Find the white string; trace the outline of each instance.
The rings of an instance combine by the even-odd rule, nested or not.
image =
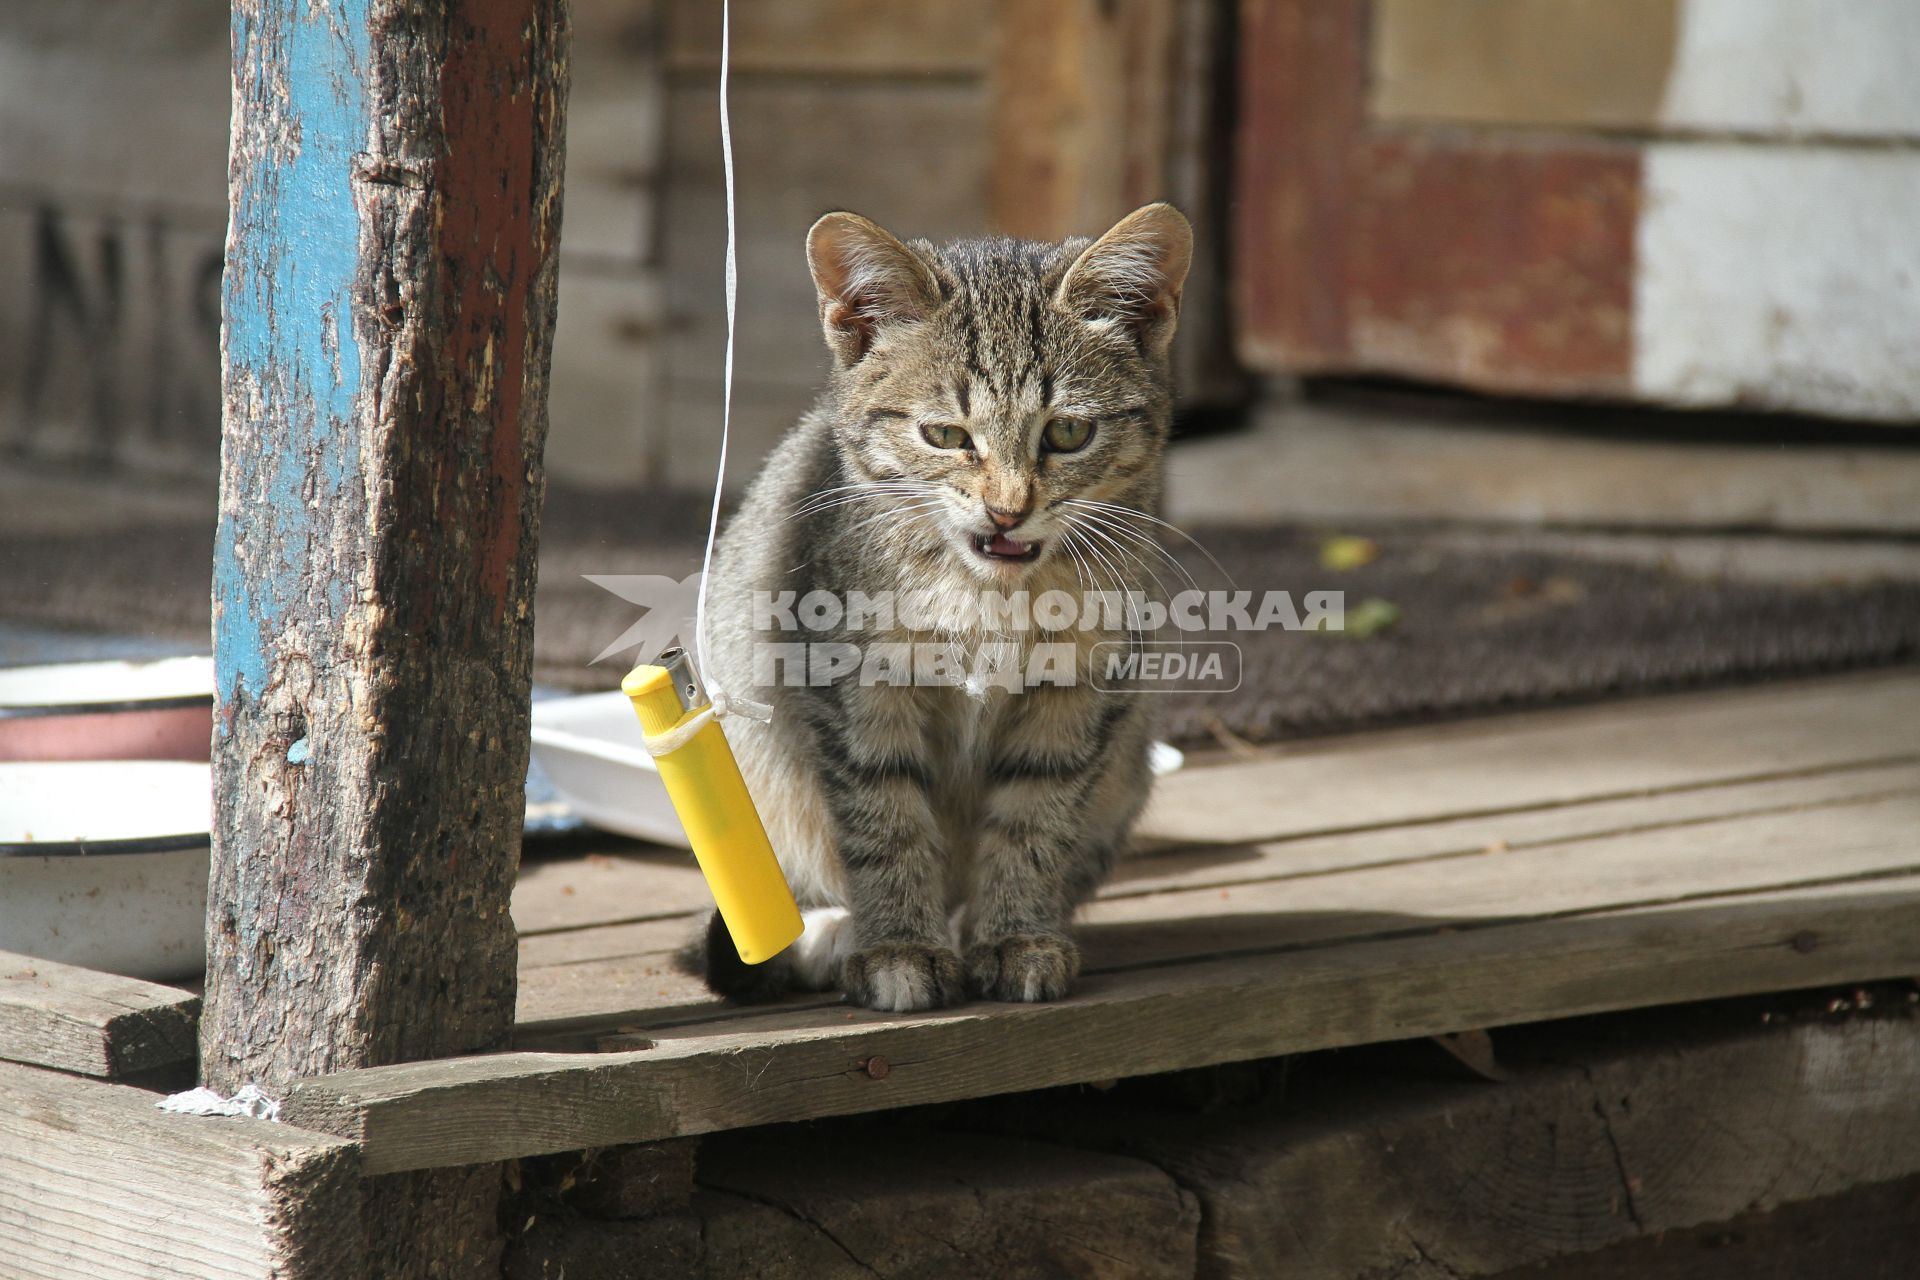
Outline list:
[[[709,704],[673,727],[656,734],[642,734],[642,744],[648,754],[656,759],[669,754],[690,742],[708,723],[732,715],[742,715],[761,723],[769,722],[773,713],[771,705],[744,699],[733,699],[721,691],[711,691]]]
[[[724,283],[726,306],[726,340],[723,367],[723,410],[719,457],[697,596],[693,646],[694,666],[705,682],[710,704],[674,728],[643,739],[649,753],[658,758],[680,748],[710,722],[737,714],[762,723],[770,721],[774,709],[766,704],[727,695],[708,667],[707,599],[722,500],[729,444],[735,341],[737,285],[737,238],[735,208],[735,177],[729,106],[730,55],[730,0],[723,0],[719,84],[719,112],[725,192],[726,236]]]
[[[697,596],[694,643],[696,668],[704,678],[714,707],[723,708],[727,701],[708,670],[707,601],[728,454],[734,357],[737,284],[736,261],[735,180],[729,106],[730,42],[730,0],[722,0],[723,21],[719,79],[719,112],[725,193],[726,241],[724,280],[726,307],[726,338],[723,368],[723,414],[719,456],[708,530]]]

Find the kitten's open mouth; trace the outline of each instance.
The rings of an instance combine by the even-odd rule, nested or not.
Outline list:
[[[976,535],[973,539],[973,546],[977,553],[991,560],[1009,562],[1033,561],[1039,554],[1043,544],[1039,542],[1022,542],[998,533],[991,535]]]

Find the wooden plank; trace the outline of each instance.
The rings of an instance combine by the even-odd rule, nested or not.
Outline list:
[[[1268,842],[1159,850],[1124,860],[1099,895],[1102,902],[1195,889],[1221,889],[1431,860],[1447,860],[1617,835],[1642,835],[1681,825],[1920,791],[1920,764],[1899,764],[1645,796],[1630,796],[1511,814],[1491,814]],[[711,904],[697,868],[674,855],[623,860],[591,855],[531,865],[515,893],[515,918],[520,924],[520,1033],[531,1024],[588,1014],[598,993],[609,1008],[643,985],[678,1005],[702,986],[675,981],[671,955],[693,937]],[[578,966],[578,973],[535,973]]]
[[[1640,159],[1636,146],[1586,137],[1527,144],[1500,139],[1370,131],[1365,111],[1367,6],[1359,0],[1270,0],[1242,6],[1242,119],[1237,155],[1238,344],[1242,357],[1253,369],[1289,373],[1368,369],[1538,394],[1624,394],[1632,389],[1634,251]]]
[[[665,321],[662,278],[657,268],[624,267],[604,260],[583,263],[562,249],[559,291],[567,303],[557,312],[550,406],[551,429],[546,459],[548,473],[555,481],[586,488],[630,487],[654,480],[663,417]],[[607,552],[595,545],[590,553],[601,569],[608,563]],[[569,186],[569,221],[576,205]]]
[[[1491,717],[1450,725],[1303,743],[1269,759],[1186,770],[1161,780],[1141,829],[1146,836],[1184,842],[1237,843],[1479,813],[1495,813],[1914,758],[1920,745],[1920,677],[1897,671],[1613,703],[1592,707]]]
[[[1376,0],[1371,33],[1371,114],[1386,120],[1522,126],[1571,126],[1589,129],[1645,128],[1657,123],[1674,62],[1682,0],[1436,0]]]
[[[198,1051],[196,1031],[200,1002],[192,993],[154,983],[0,951],[0,1059],[100,1077],[117,1077],[194,1061]]]
[[[1633,393],[1643,398],[1674,405],[1760,405],[1911,424],[1920,418],[1920,375],[1904,337],[1920,328],[1920,292],[1904,285],[1920,273],[1920,237],[1913,236],[1910,211],[1920,199],[1920,156],[1907,148],[1768,148],[1731,144],[1651,145],[1645,154],[1642,211],[1635,236]],[[1712,308],[1713,324],[1698,324],[1702,306]]]
[[[981,234],[986,217],[988,101],[983,86],[959,82],[777,80],[748,80],[733,87],[741,296],[739,339],[743,380],[819,389],[827,363],[803,241],[808,227],[826,209],[851,209],[873,219],[903,238],[941,240]],[[674,375],[716,387],[724,345],[724,300],[718,285],[725,244],[724,187],[711,76],[672,80],[667,105],[667,162],[661,259],[666,273],[671,367]]]
[[[1630,398],[1671,405],[1778,408],[1907,424],[1920,408],[1920,382],[1898,339],[1920,323],[1920,303],[1904,284],[1920,266],[1904,214],[1920,196],[1920,164],[1901,148],[1649,140],[1597,129],[1522,137],[1512,131],[1377,127],[1367,114],[1367,0],[1266,0],[1242,5],[1242,126],[1238,139],[1237,263],[1239,351],[1251,367],[1272,373],[1383,372],[1509,393]],[[1464,97],[1517,95],[1531,104],[1514,114],[1551,115],[1541,102],[1613,116],[1655,98],[1656,65],[1671,48],[1676,70],[1657,91],[1661,110],[1684,97],[1694,120],[1723,117],[1790,131],[1802,101],[1818,95],[1833,119],[1920,120],[1920,101],[1895,51],[1920,18],[1879,5],[1858,22],[1821,7],[1759,5],[1760,20],[1724,0],[1684,0],[1675,17],[1648,0],[1606,5],[1444,1],[1387,7],[1380,39],[1389,79],[1431,73]],[[1803,53],[1843,27],[1848,39],[1816,60]],[[1506,78],[1476,74],[1480,61],[1526,69]],[[1645,57],[1629,74],[1610,67]],[[1554,70],[1576,59],[1579,76]]]
[[[535,936],[600,925],[682,916],[712,906],[712,899],[688,851],[652,849],[588,854],[583,856],[525,861],[511,897],[513,919],[523,943]]]
[[[654,0],[616,0],[574,6],[576,29],[567,107],[568,121],[564,190],[567,198],[560,243],[561,262],[587,260],[637,265],[651,257],[664,151],[666,77],[660,5]],[[562,325],[580,284],[579,278],[562,280]],[[564,352],[567,339],[561,338],[555,345]]]
[[[1221,85],[1231,79],[1224,29],[1234,21],[1228,7],[1202,0],[996,0],[991,9],[995,36],[988,89],[991,106],[990,205],[992,231],[1030,239],[1055,240],[1074,235],[1097,236],[1127,213],[1153,200],[1175,203],[1196,228],[1193,264],[1182,296],[1179,339],[1173,349],[1175,381],[1186,409],[1244,403],[1245,375],[1231,356],[1226,296],[1225,181],[1231,108]]]
[[[1340,367],[1349,351],[1346,268],[1351,243],[1352,151],[1365,125],[1366,6],[1359,0],[1241,0],[1239,41],[1240,116],[1235,153],[1233,310],[1237,349],[1248,367],[1265,372],[1297,373]]]
[[[9,1064],[0,1064],[0,1236],[5,1242],[0,1268],[9,1277],[63,1280],[79,1275],[115,1280],[153,1277],[320,1280],[367,1274],[359,1216],[359,1159],[353,1143],[283,1125],[246,1118],[203,1118],[160,1112],[150,1092]]]
[[[57,206],[76,196],[144,210],[157,206],[219,218],[224,207],[225,171],[222,161],[229,107],[229,29],[225,6],[198,0],[106,0],[82,6],[8,6],[0,23],[0,171],[15,188],[37,191]]]
[[[925,1015],[885,1015],[835,1008],[736,1021],[723,1032],[662,1030],[648,1049],[599,1055],[513,1053],[361,1069],[297,1082],[285,1105],[289,1121],[359,1139],[369,1172],[431,1167],[913,1104],[1660,1003],[1908,974],[1920,963],[1920,878],[1905,878],[1369,943],[1086,978],[1073,998],[1051,1005],[967,1006]],[[863,1068],[875,1055],[887,1060],[885,1073]]]
[[[994,7],[992,211],[995,230],[1021,238],[1053,241],[1069,235],[1097,235],[1133,208],[1168,196],[1166,184],[1181,29],[1178,0],[997,0]]]
[[[1612,798],[1523,811],[1485,814],[1326,835],[1313,835],[1241,846],[1176,847],[1123,861],[1100,896],[1104,900],[1184,889],[1243,884],[1511,850],[1603,836],[1653,832],[1676,826],[1836,803],[1920,790],[1920,762],[1839,770],[1805,776],[1718,785],[1657,794]]]
[[[1920,94],[1902,54],[1920,40],[1920,16],[1900,0],[1438,0],[1376,0],[1372,30],[1372,113],[1383,122],[1626,131],[1660,135],[1708,132],[1793,142],[1810,136],[1893,140],[1920,137]]]
[[[903,1128],[885,1131],[870,1129],[753,1135],[702,1144],[701,1185],[792,1213],[779,1231],[741,1232],[738,1219],[706,1223],[707,1276],[757,1276],[767,1280],[816,1280],[823,1276],[962,1277],[1079,1277],[1085,1280],[1191,1280],[1195,1275],[1195,1238],[1200,1216],[1192,1197],[1168,1175],[1143,1160],[1009,1137],[944,1131],[932,1159],[926,1134]],[[846,1267],[849,1255],[865,1265],[865,1271]]]
[[[1514,406],[1449,405],[1427,400],[1336,406],[1274,400],[1256,412],[1252,430],[1185,441],[1170,455],[1167,518],[1188,528],[1200,522],[1270,526],[1277,511],[1305,525],[1449,522],[1467,526],[1639,529],[1684,572],[1704,560],[1716,576],[1744,549],[1727,531],[1911,534],[1920,528],[1920,455],[1862,442],[1780,448],[1774,444],[1570,432],[1547,412],[1518,412]],[[1795,539],[1765,546],[1768,573],[1780,559],[1823,557],[1833,563],[1833,579],[1858,581],[1872,577],[1876,559],[1890,552],[1854,541]],[[1575,555],[1605,547],[1618,534],[1591,534]],[[1886,578],[1916,577],[1908,562],[1884,565]]]
[[[1081,933],[1091,966],[1109,968],[1183,960],[1196,956],[1256,952],[1526,919],[1530,920],[1897,874],[1920,874],[1920,790],[1883,797],[1556,844],[1215,888],[1207,887],[1096,902],[1081,911]]]
[[[744,78],[768,75],[923,77],[940,76],[971,78],[984,74],[992,35],[991,0],[948,0],[940,4],[902,6],[892,0],[734,0],[732,18],[731,73]],[[704,0],[670,0],[667,14],[671,69],[708,78],[717,70],[721,7]]]
[[[730,481],[740,486],[819,393],[827,359],[803,243],[806,228],[826,209],[852,208],[906,238],[948,239],[979,234],[986,221],[987,99],[982,83],[949,78],[920,81],[759,77],[740,81],[733,89],[738,188],[738,266],[741,285]],[[693,489],[709,485],[718,461],[717,390],[725,336],[721,273],[725,234],[724,195],[712,77],[674,77],[669,87],[661,252],[666,288],[664,433],[654,441],[655,477]]]
[[[1319,850],[1324,860],[1274,877],[1224,880],[1201,874],[1156,892],[1106,894],[1078,914],[1089,973],[1237,954],[1271,953],[1562,915],[1572,915],[1920,871],[1920,793],[1909,770],[1904,788],[1744,814],[1528,844],[1483,846],[1367,863],[1361,857],[1372,832]],[[673,954],[698,932],[695,917],[679,917],[528,941],[548,944],[524,953],[518,1033],[523,1039],[622,1025],[647,1027],[698,1020],[716,1023],[742,1016],[707,993],[699,979],[680,970]],[[1288,845],[1280,844],[1262,862],[1269,872],[1284,867]]]
[[[1641,156],[1637,147],[1612,141],[1582,140],[1545,145],[1384,134],[1367,140],[1357,154],[1346,281],[1351,365],[1513,393],[1565,395],[1627,392],[1636,366],[1636,237],[1641,199]]]

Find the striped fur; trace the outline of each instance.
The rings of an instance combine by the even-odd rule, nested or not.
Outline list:
[[[775,450],[720,544],[710,598],[711,668],[724,687],[772,702],[773,724],[726,727],[789,877],[809,914],[809,936],[790,954],[757,971],[710,952],[708,980],[735,997],[762,998],[785,985],[840,986],[854,1002],[892,1011],[938,1007],[972,995],[1011,1000],[1047,1000],[1066,994],[1080,967],[1069,919],[1106,875],[1148,794],[1151,696],[1094,690],[1085,678],[1092,645],[1117,633],[1075,631],[1040,637],[1077,644],[1081,679],[1075,686],[980,692],[950,687],[789,686],[756,679],[755,646],[771,641],[954,642],[964,654],[1000,637],[967,604],[978,590],[1157,590],[1150,514],[1158,503],[1171,405],[1167,358],[1190,249],[1188,224],[1169,205],[1135,212],[1098,241],[1039,244],[999,239],[909,246],[854,214],[830,214],[814,227],[807,246],[834,368],[822,399]],[[948,592],[960,613],[938,632],[755,632],[753,592]],[[1032,562],[993,560],[974,541],[997,532],[991,508],[1018,544],[1040,544]],[[1054,418],[1094,424],[1092,439],[1071,453],[1041,448]],[[935,447],[924,427],[962,429],[970,448]]]

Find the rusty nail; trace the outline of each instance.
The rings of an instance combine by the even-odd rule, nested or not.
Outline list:
[[[877,1080],[885,1079],[890,1072],[890,1065],[886,1057],[875,1055],[863,1060],[860,1064],[864,1072],[870,1079]]]
[[[1804,954],[1813,952],[1816,948],[1818,940],[1816,934],[1810,930],[1804,930],[1795,934],[1790,940],[1790,944],[1795,951]]]

